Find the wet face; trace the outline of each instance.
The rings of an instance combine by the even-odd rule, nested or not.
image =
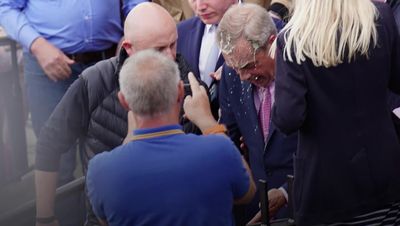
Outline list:
[[[248,81],[258,87],[265,87],[269,86],[274,79],[274,68],[275,70],[274,60],[269,56],[268,52],[270,45],[268,43],[254,51],[249,41],[244,39],[240,39],[235,45],[233,51],[229,54],[223,54],[226,64],[231,67],[237,72],[239,76],[242,81]]]
[[[224,14],[230,6],[238,2],[236,1],[238,0],[189,0],[189,2],[193,9],[196,15],[201,19],[203,23],[208,24],[218,24]]]

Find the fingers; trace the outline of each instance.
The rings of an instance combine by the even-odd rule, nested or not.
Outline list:
[[[222,73],[222,66],[220,66],[217,71],[214,72],[210,74],[211,77],[217,81],[220,81]]]
[[[192,96],[188,95],[187,95],[184,100],[183,105],[184,110],[186,113],[186,108],[189,106],[192,101]]]
[[[261,211],[258,211],[256,215],[247,223],[248,225],[251,224],[255,224],[260,222],[261,220]]]
[[[75,61],[71,59],[67,56],[64,54],[64,61],[69,65],[71,65],[75,63]]]
[[[244,139],[242,135],[240,138],[240,149],[244,151],[248,150],[247,149],[247,147],[244,141]]]
[[[188,76],[189,81],[192,93],[193,96],[200,92],[200,87],[199,83],[191,71]]]
[[[54,81],[63,80],[69,78],[72,72],[70,67],[65,60],[64,56],[68,59],[65,55],[61,53],[63,55],[60,55],[53,60],[49,63],[44,65],[43,69],[50,79]]]

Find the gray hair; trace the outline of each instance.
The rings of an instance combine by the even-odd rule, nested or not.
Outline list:
[[[154,117],[158,115],[170,112],[176,101],[178,96],[178,86],[180,79],[180,74],[177,64],[169,58],[154,50],[145,50],[137,53],[127,59],[122,67],[119,78],[120,88],[131,110],[136,114],[143,117]]]
[[[248,41],[249,41],[254,51],[255,51],[264,46],[270,36],[277,33],[275,26],[272,19],[264,8],[254,4],[248,4],[240,4],[230,7],[221,20],[218,26],[217,33],[217,41],[221,51],[225,54],[231,54],[237,41],[243,38]]]

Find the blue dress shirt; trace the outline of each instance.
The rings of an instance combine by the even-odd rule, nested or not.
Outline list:
[[[103,50],[118,42],[122,36],[123,32],[121,24],[120,8],[119,0],[18,0],[0,0],[0,23],[4,28],[9,36],[20,43],[23,46],[25,51],[29,51],[31,45],[34,40],[41,36],[60,49],[64,52],[70,54],[82,52],[87,52]],[[131,8],[142,2],[147,2],[147,0],[124,0],[122,9],[126,17]]]

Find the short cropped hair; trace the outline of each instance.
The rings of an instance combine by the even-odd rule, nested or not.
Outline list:
[[[153,50],[144,50],[133,55],[126,60],[121,70],[119,80],[121,91],[131,110],[136,114],[143,117],[154,117],[161,114],[168,113],[173,107],[178,95],[178,86],[180,79],[179,70],[177,64],[171,59]]]

